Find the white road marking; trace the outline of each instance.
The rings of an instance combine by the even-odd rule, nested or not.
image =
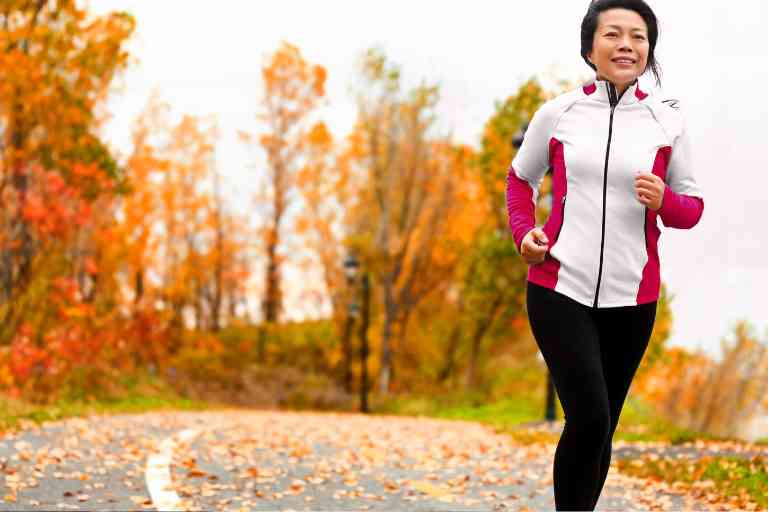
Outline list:
[[[201,432],[195,429],[187,429],[162,441],[157,452],[148,457],[145,473],[145,478],[148,491],[154,507],[158,510],[181,511],[181,499],[173,489],[170,465],[176,444],[190,440]]]

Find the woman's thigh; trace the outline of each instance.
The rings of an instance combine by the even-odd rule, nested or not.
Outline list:
[[[529,282],[527,288],[527,309],[532,332],[551,374],[567,419],[603,419],[608,413],[608,395],[603,374],[599,335],[594,320],[586,307],[559,293]]]
[[[600,341],[602,363],[612,409],[614,416],[618,416],[634,376],[647,349],[655,321],[656,309],[656,303],[620,308],[608,308],[597,311],[595,315]]]

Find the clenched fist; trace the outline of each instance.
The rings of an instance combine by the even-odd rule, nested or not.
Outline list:
[[[527,264],[536,264],[544,261],[549,247],[549,241],[545,232],[540,228],[534,228],[527,233],[523,239],[521,245],[521,255]]]
[[[655,211],[659,210],[662,204],[666,184],[661,178],[651,173],[638,172],[635,177],[635,193],[636,199],[650,209]]]

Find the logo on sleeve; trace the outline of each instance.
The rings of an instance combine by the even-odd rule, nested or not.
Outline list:
[[[664,100],[661,102],[666,104],[672,108],[679,110],[679,104],[678,100],[674,99],[666,99],[668,100]]]

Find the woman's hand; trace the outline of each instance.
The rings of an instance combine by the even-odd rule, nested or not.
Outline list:
[[[546,256],[549,241],[543,230],[539,228],[534,228],[526,234],[521,243],[521,255],[526,263],[531,264],[535,264],[543,262]]]
[[[661,178],[651,173],[647,173],[639,172],[635,178],[635,192],[637,200],[650,209],[655,211],[659,210],[662,204],[666,184]]]

